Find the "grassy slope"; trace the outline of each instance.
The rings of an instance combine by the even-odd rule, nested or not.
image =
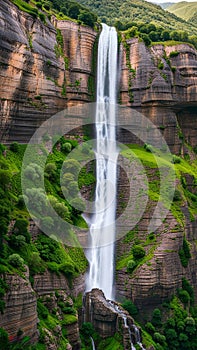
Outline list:
[[[124,23],[132,21],[143,22],[148,23],[152,22],[156,24],[172,30],[186,30],[189,34],[194,34],[197,32],[197,28],[190,23],[188,23],[182,19],[170,14],[159,6],[155,4],[150,3],[143,0],[125,0],[127,1],[110,0],[106,1],[100,0],[92,1],[94,0],[77,0],[82,4],[88,7],[92,10],[98,15],[101,20],[105,18],[109,24],[112,24],[119,20]]]
[[[171,6],[167,8],[167,11],[187,21],[190,21],[192,18],[192,20],[196,25],[197,23],[197,2],[188,2],[185,1],[181,2],[174,4]]]

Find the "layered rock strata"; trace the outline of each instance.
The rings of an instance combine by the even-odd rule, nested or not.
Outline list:
[[[141,113],[152,121],[161,131],[173,153],[180,153],[182,149],[182,141],[177,124],[179,124],[186,141],[194,147],[196,146],[196,137],[195,110],[197,103],[197,53],[194,48],[186,44],[180,44],[172,46],[156,45],[148,48],[141,42],[134,38],[125,42],[121,47],[121,70],[120,93],[120,102],[124,105],[131,107]],[[135,143],[134,137],[123,130],[120,133],[120,139],[129,143]]]
[[[20,11],[15,5],[8,0],[4,0],[1,4],[0,23],[1,21],[0,38],[0,61],[1,65],[0,74],[1,83],[0,92],[0,125],[1,129],[0,138],[1,142],[10,143],[13,141],[18,141],[24,143],[28,142],[34,131],[40,126],[42,122],[67,106],[67,102],[76,104],[76,101],[85,102],[92,100],[94,80],[92,70],[92,59],[93,47],[97,33],[90,28],[80,26],[76,23],[68,21],[62,21],[58,22],[53,18],[53,25],[48,19],[46,24],[24,12]],[[64,44],[63,53],[56,36],[56,27],[61,28],[64,38]]]

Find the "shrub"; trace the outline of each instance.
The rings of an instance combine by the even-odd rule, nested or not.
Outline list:
[[[45,170],[45,171],[48,175],[50,179],[54,179],[56,174],[57,168],[55,163],[48,163],[47,165],[46,163]]]
[[[39,13],[39,17],[42,22],[45,23],[46,23],[46,18],[45,14],[41,13]]]
[[[28,224],[29,224],[28,220],[22,218],[18,218],[20,219],[17,219],[14,225],[14,233],[18,235],[23,235],[25,238],[27,243],[30,243],[31,238],[30,234],[28,230]]]
[[[40,9],[42,9],[42,3],[40,2],[36,2],[36,7]]]
[[[194,290],[193,288],[187,280],[188,279],[184,278],[182,280],[182,286],[183,290],[185,290],[189,293],[191,301],[192,302],[194,302]]]
[[[134,258],[136,260],[140,259],[144,257],[146,253],[144,248],[140,245],[134,245],[131,250]]]
[[[180,289],[178,292],[178,296],[181,302],[185,305],[187,305],[189,303],[190,299],[189,293],[185,290]]]
[[[163,70],[164,66],[164,63],[161,61],[159,61],[158,65],[158,69]]]
[[[174,201],[180,201],[182,197],[181,198],[181,194],[179,190],[175,189],[173,200]]]
[[[181,158],[175,155],[173,155],[171,162],[175,164],[179,164],[181,162]]]
[[[136,266],[136,262],[133,260],[129,260],[127,264],[127,272],[131,273],[134,269]]]
[[[153,148],[152,145],[148,144],[145,143],[144,145],[144,149],[148,152],[153,152]]]
[[[172,57],[176,57],[180,54],[179,53],[178,51],[172,51],[169,56],[172,58]]]
[[[78,16],[78,20],[83,22],[85,24],[93,28],[94,26],[94,24],[96,20],[97,19],[95,15],[86,10],[81,10],[79,15]]]
[[[140,35],[146,46],[149,46],[151,43],[151,41],[148,35],[144,33],[140,34]]]
[[[145,326],[146,330],[150,333],[153,334],[155,332],[155,328],[151,322],[147,322]]]
[[[78,172],[80,168],[81,167],[79,162],[77,160],[73,159],[67,159],[69,160],[65,160],[63,164],[63,170],[65,173],[69,173],[67,172],[74,174],[72,175],[76,175]]]
[[[61,151],[67,154],[67,153],[71,152],[72,148],[72,146],[69,142],[65,142],[61,147]]]
[[[13,152],[17,153],[19,150],[19,144],[17,142],[13,142],[10,146],[10,150]]]
[[[130,300],[127,300],[123,302],[122,305],[123,308],[128,311],[131,316],[134,316],[138,314],[138,310],[134,303]]]
[[[22,235],[17,235],[19,236],[12,235],[10,238],[10,245],[16,249],[16,248],[20,248],[24,246],[26,242],[26,240],[24,236]]]
[[[181,263],[183,267],[187,267],[189,260],[191,257],[190,251],[189,244],[186,239],[184,236],[182,248],[179,251],[179,255],[181,262]]]
[[[21,209],[24,209],[25,207],[25,202],[29,201],[28,200],[28,197],[25,195],[19,195],[18,198],[17,206]]]
[[[45,305],[44,306],[42,302],[38,300],[37,302],[37,306],[38,316],[40,319],[47,319],[48,317],[49,312]]]
[[[5,191],[7,187],[10,184],[11,180],[11,175],[9,170],[6,170],[0,169],[0,182],[1,186]]]
[[[161,313],[160,309],[156,308],[157,309],[154,309],[152,317],[152,324],[156,327],[161,327],[162,324],[161,319]]]
[[[160,332],[155,332],[153,338],[154,336],[154,340],[159,343],[162,344],[166,341],[166,340],[165,336],[159,333]]]
[[[5,150],[7,148],[1,143],[0,144],[0,152],[2,155]]]
[[[38,179],[40,179],[43,173],[43,169],[37,164],[35,163],[31,163],[25,168],[24,173],[26,179],[29,179],[35,182]]]
[[[18,254],[13,254],[8,257],[8,262],[13,266],[17,268],[22,268],[24,264],[24,261],[22,257]]]
[[[86,207],[85,204],[81,198],[75,198],[71,200],[70,203],[72,205],[74,214],[78,214],[84,211]]]
[[[0,341],[1,347],[2,349],[6,349],[6,350],[10,348],[9,343],[8,337],[8,333],[2,328],[0,328]]]
[[[73,264],[69,262],[64,262],[66,263],[61,264],[59,268],[59,270],[65,274],[67,277],[68,275],[68,277],[73,275],[75,271],[74,266]]]
[[[92,323],[88,322],[84,322],[82,325],[81,330],[81,332],[85,338],[87,338],[91,337],[94,333],[95,331],[93,326]]]

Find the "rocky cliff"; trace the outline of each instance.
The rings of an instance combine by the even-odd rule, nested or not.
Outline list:
[[[0,93],[0,98],[1,112],[0,116],[1,130],[0,138],[2,142],[11,143],[12,141],[27,142],[30,138],[37,127],[45,120],[57,112],[65,108],[69,100],[91,101],[93,92],[92,89],[93,80],[92,65],[92,57],[93,47],[97,33],[90,28],[80,26],[73,22],[65,21],[58,22],[53,18],[53,24],[47,20],[47,24],[43,24],[41,20],[34,18],[28,14],[21,11],[14,5],[9,0],[1,1],[1,10],[0,17],[1,27],[0,38],[1,56],[0,60],[1,64],[0,75],[1,82]],[[64,38],[64,49],[58,41],[57,43],[56,27],[61,28]]]
[[[57,275],[46,270],[44,274],[34,276],[34,282],[33,286],[30,284],[28,271],[23,277],[16,274],[14,275],[10,275],[6,274],[4,279],[8,287],[8,290],[4,298],[5,304],[5,308],[0,319],[0,327],[4,328],[8,333],[10,342],[19,341],[22,337],[26,336],[30,337],[32,343],[38,342],[39,335],[38,326],[40,321],[37,312],[37,300],[41,299],[43,304],[46,305],[51,314],[53,314],[55,309],[56,311],[60,325],[61,323],[62,314],[58,304],[61,302],[72,307],[73,303],[71,297],[76,297],[84,292],[85,284],[84,276],[81,276],[73,280],[72,288],[63,274]],[[67,334],[67,338],[72,346],[72,349],[79,349],[80,347],[78,318],[75,317],[71,323],[64,324],[64,327]],[[51,349],[56,350],[58,347],[58,333],[61,338],[63,329],[59,324],[59,331],[51,329],[51,332],[47,329],[43,329],[45,336],[44,342],[47,349]]]
[[[182,143],[177,125],[181,127],[182,136],[192,147],[196,147],[196,126],[195,117],[197,89],[197,53],[194,48],[186,44],[182,44],[171,46],[157,44],[148,49],[143,42],[139,42],[139,39],[134,38],[125,41],[121,46],[121,70],[120,93],[120,102],[137,110],[150,119],[162,132],[169,146],[174,153],[181,153],[182,149]],[[133,140],[124,132],[123,140],[127,139],[131,144]]]

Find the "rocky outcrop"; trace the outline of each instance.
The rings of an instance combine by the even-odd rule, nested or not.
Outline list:
[[[97,289],[93,289],[91,292],[87,292],[84,299],[84,303],[85,313],[84,318],[85,322],[91,322],[96,330],[102,338],[112,337],[119,332],[122,336],[122,344],[125,350],[130,349],[132,344],[138,342],[140,337],[140,332],[134,324],[134,322],[132,318],[118,303],[107,300],[106,299],[102,290]]]
[[[186,202],[182,207],[179,213],[180,218],[176,219],[170,210],[166,218],[162,220],[162,224],[152,236],[152,243],[148,236],[148,229],[155,207],[155,203],[149,199],[146,209],[137,225],[133,229],[129,237],[125,236],[117,242],[117,262],[128,255],[132,248],[133,244],[138,244],[148,242],[144,246],[146,250],[146,254],[147,258],[145,262],[131,273],[127,272],[127,267],[119,268],[116,273],[116,280],[117,298],[120,300],[129,299],[133,301],[143,313],[150,314],[152,310],[162,304],[165,300],[169,300],[171,296],[177,294],[177,289],[182,287],[182,278],[184,277],[190,282],[194,289],[195,301],[197,297],[197,276],[195,266],[197,262],[197,251],[196,247],[197,231],[197,227],[196,218],[191,221],[191,217]],[[180,259],[179,252],[183,245],[183,239],[184,235],[189,243],[191,256],[187,267],[183,267]],[[128,194],[128,188],[124,187],[124,182],[119,182],[119,192]],[[188,175],[188,188],[195,190],[195,185],[192,186],[192,177]],[[150,172],[151,180],[154,181],[155,172],[152,168]]]
[[[76,105],[76,103],[83,102],[94,101],[95,95],[95,74],[97,54],[97,43],[96,39],[99,34],[91,28],[76,24],[75,22],[65,21],[57,21],[56,25],[58,29],[60,29],[63,36],[64,48],[64,53],[68,60],[65,74],[66,78],[68,106]]]
[[[65,277],[61,273],[59,276],[46,270],[44,274],[34,276],[34,286],[30,284],[28,271],[23,278],[22,276],[6,274],[4,279],[8,286],[8,290],[4,298],[5,304],[5,308],[0,318],[0,327],[4,328],[8,333],[11,342],[19,340],[22,333],[22,337],[29,336],[32,343],[37,341],[39,335],[37,329],[37,325],[39,321],[37,313],[37,298],[41,298],[46,305],[50,312],[58,308],[58,300],[62,301],[67,304],[72,304],[72,300],[69,296],[76,297],[84,291],[84,276],[80,276],[74,279],[71,287]],[[77,314],[76,319],[70,324],[65,325],[67,336],[73,350],[80,350],[79,326]],[[58,337],[61,337],[61,328],[58,333],[56,330],[50,334],[48,330],[44,330],[45,336],[45,343],[48,350],[55,350],[58,348],[57,341]],[[58,291],[58,298],[54,293]],[[61,321],[61,312],[58,316]],[[47,339],[49,339],[49,345]],[[53,342],[53,348],[51,347]]]
[[[10,143],[13,141],[18,141],[23,143],[28,142],[33,133],[41,124],[45,120],[67,106],[67,102],[72,105],[72,100],[79,101],[89,101],[92,99],[94,82],[93,82],[92,57],[93,47],[97,33],[90,28],[80,26],[76,23],[65,21],[59,21],[53,20],[53,25],[48,19],[46,24],[24,12],[20,11],[15,5],[8,0],[4,0],[1,4],[0,23],[1,21],[0,40],[0,45],[1,49],[0,58],[1,65],[0,74],[1,83],[0,92],[0,123],[1,129],[0,138],[1,142]],[[61,28],[64,38],[64,56],[62,53],[56,38],[56,30],[55,26]]]
[[[182,135],[185,139],[192,147],[196,147],[196,140],[195,135],[196,131],[195,118],[195,107],[197,103],[197,59],[196,61],[197,54],[196,50],[192,47],[186,44],[182,44],[171,46],[157,45],[147,48],[142,41],[140,42],[135,38],[126,41],[126,42],[121,48],[121,55],[122,59],[121,70],[120,93],[120,100],[122,104],[132,107],[150,119],[161,131],[173,153],[180,153],[182,148],[182,141],[177,126],[177,122],[181,127]],[[129,143],[133,142],[132,136],[122,131],[120,139]]]
[[[5,281],[8,286],[8,290],[4,298],[5,302],[5,309],[1,315],[0,320],[0,327],[4,328],[9,334],[9,339],[11,342],[20,339],[21,334],[18,332],[22,330],[22,336],[29,336],[33,342],[37,341],[38,337],[37,326],[38,321],[37,314],[37,304],[36,295],[29,281],[28,272],[24,278],[17,275],[10,275],[6,274]]]

